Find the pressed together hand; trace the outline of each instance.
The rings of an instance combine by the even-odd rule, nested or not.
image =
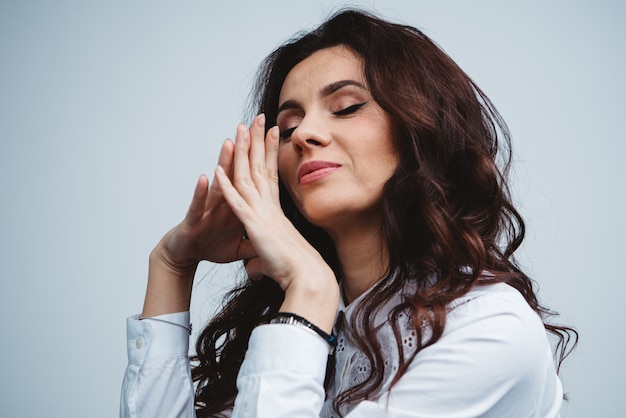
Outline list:
[[[302,236],[282,212],[279,199],[277,156],[279,151],[278,129],[274,127],[265,134],[265,115],[258,115],[249,130],[245,125],[238,125],[235,143],[227,139],[222,146],[213,183],[209,186],[207,176],[201,176],[197,183],[189,209],[183,221],[167,233],[151,253],[148,287],[143,313],[143,317],[188,310],[194,273],[198,263],[203,260],[219,263],[247,260],[246,269],[251,280],[266,275],[275,280],[285,292],[285,300],[281,309],[300,314],[327,331],[331,330],[339,295],[338,285],[332,271],[319,254]]]

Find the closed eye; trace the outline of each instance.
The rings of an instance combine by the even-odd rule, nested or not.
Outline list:
[[[294,127],[287,129],[284,130],[279,133],[279,139],[281,140],[285,140],[289,139],[293,132],[297,127],[298,126],[294,126]]]
[[[345,116],[353,113],[357,111],[364,106],[367,102],[363,102],[361,103],[355,104],[335,112],[332,112],[333,115],[338,116]]]
[[[347,107],[338,111],[331,113],[335,116],[346,116],[354,113],[363,107],[367,103],[367,102],[358,103]],[[279,137],[280,140],[285,140],[289,139],[297,127],[295,126],[281,131],[280,130]]]

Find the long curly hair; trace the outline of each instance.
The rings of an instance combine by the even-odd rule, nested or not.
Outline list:
[[[265,113],[269,128],[276,123],[279,93],[289,70],[318,50],[340,45],[346,46],[363,59],[365,78],[373,98],[391,118],[395,143],[400,159],[398,167],[384,187],[382,235],[389,257],[389,275],[361,300],[352,318],[352,329],[361,330],[355,341],[371,363],[369,379],[342,392],[333,401],[336,412],[341,404],[356,402],[381,389],[386,365],[376,335],[373,319],[380,308],[411,281],[416,282],[415,292],[392,310],[389,316],[396,338],[398,352],[403,353],[396,319],[402,312],[411,314],[417,337],[417,349],[410,358],[401,357],[392,385],[402,376],[416,353],[439,340],[446,326],[446,305],[485,281],[482,272],[489,271],[489,282],[505,282],[519,291],[532,309],[542,317],[545,328],[557,337],[555,353],[559,367],[576,343],[578,336],[575,330],[545,322],[552,312],[539,304],[531,279],[518,267],[512,256],[524,238],[525,224],[512,202],[507,184],[507,176],[511,161],[510,136],[506,125],[488,98],[446,53],[416,28],[386,21],[360,10],[349,9],[338,12],[316,29],[285,43],[267,57],[259,70],[256,88],[253,93],[253,113]],[[246,281],[229,293],[221,310],[199,336],[192,376],[197,383],[196,402],[198,417],[215,416],[233,406],[236,395],[236,377],[244,357],[251,331],[279,309],[284,295],[274,281],[267,277],[259,281]],[[286,215],[321,254],[340,279],[341,273],[333,243],[324,231],[308,222],[299,211],[281,183],[281,204]],[[331,361],[326,381],[333,375]]]

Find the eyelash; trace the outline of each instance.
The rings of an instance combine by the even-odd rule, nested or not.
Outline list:
[[[347,107],[343,109],[332,113],[333,115],[338,116],[343,116],[351,114],[357,111],[367,103],[368,102],[364,102],[356,104]]]
[[[356,104],[352,105],[340,110],[332,113],[335,116],[346,116],[356,112],[364,106],[368,102],[363,102]],[[284,130],[279,133],[279,139],[284,140],[289,138],[297,127],[297,126]]]
[[[298,126],[294,127],[293,127],[280,132],[279,134],[279,138],[280,140],[284,140],[288,139],[296,128]]]

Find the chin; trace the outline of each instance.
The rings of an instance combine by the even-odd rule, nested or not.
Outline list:
[[[339,228],[340,229],[355,222],[357,218],[357,213],[351,211],[344,207],[339,208],[337,204],[325,205],[320,205],[318,204],[313,207],[305,207],[300,209],[301,214],[312,224],[323,229],[327,232]]]
[[[319,199],[310,204],[298,205],[298,209],[307,221],[314,225],[324,229],[329,226],[336,217],[340,215],[336,212],[338,208],[336,204],[332,204],[332,202],[321,202]]]
[[[324,225],[328,222],[329,218],[329,211],[321,209],[316,208],[307,210],[301,207],[300,210],[301,214],[307,219],[307,221],[314,225],[319,227],[324,228]]]

